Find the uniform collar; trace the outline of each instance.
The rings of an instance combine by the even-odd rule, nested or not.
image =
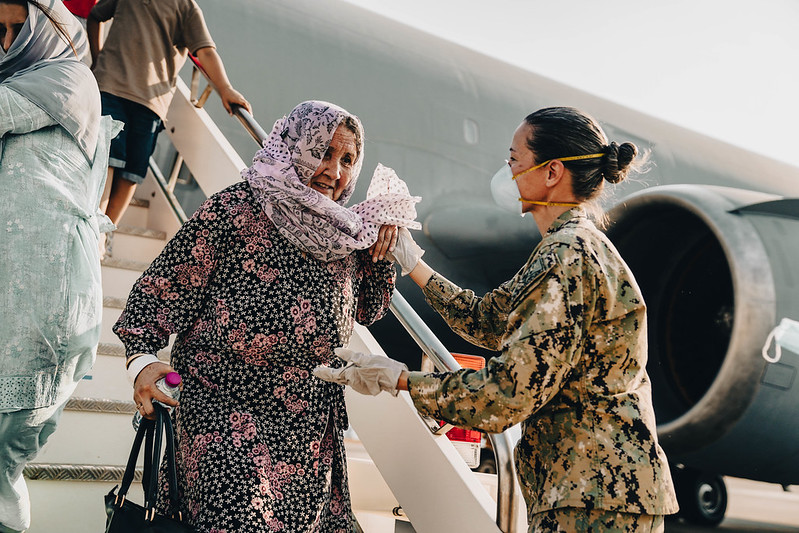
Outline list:
[[[587,219],[587,214],[585,210],[582,206],[576,206],[566,211],[555,220],[546,231],[546,235],[549,235],[559,230],[566,224],[573,220]]]

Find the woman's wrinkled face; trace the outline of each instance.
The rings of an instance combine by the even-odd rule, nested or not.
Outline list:
[[[308,186],[334,201],[339,199],[352,178],[352,174],[357,158],[356,138],[353,132],[343,125],[339,125],[334,134],[322,161],[310,181]]]
[[[28,16],[27,7],[16,4],[9,4],[0,2],[0,45],[5,53],[8,51],[11,45],[19,34]]]

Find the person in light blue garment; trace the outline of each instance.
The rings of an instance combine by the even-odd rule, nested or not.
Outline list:
[[[77,60],[88,47],[82,27],[59,0],[0,0],[0,227],[0,439],[0,533],[25,531],[30,525],[30,505],[22,471],[53,433],[66,401],[94,362],[100,331],[102,303],[98,239],[100,231],[111,228],[98,208],[106,174],[109,143],[121,127],[109,117],[100,117],[100,94],[89,67]]]

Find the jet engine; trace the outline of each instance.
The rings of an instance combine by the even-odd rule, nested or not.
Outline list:
[[[784,316],[799,320],[799,200],[737,189],[696,185],[670,185],[638,191],[610,210],[607,234],[635,274],[648,307],[649,370],[660,441],[672,463],[678,490],[693,490],[698,502],[680,498],[682,507],[700,507],[693,512],[706,515],[706,523],[721,521],[713,512],[726,508],[726,494],[719,474],[784,484],[799,484],[799,381],[797,377],[799,355],[783,350],[779,363],[767,363],[761,352],[770,331]]]

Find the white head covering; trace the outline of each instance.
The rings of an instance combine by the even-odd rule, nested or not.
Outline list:
[[[285,238],[320,261],[330,261],[342,259],[357,249],[365,249],[375,243],[381,225],[391,224],[420,230],[421,225],[414,221],[416,216],[415,204],[422,198],[410,196],[406,184],[390,169],[379,164],[367,193],[367,200],[348,209],[343,206],[352,195],[363,160],[363,129],[359,119],[336,105],[320,101],[309,101],[299,104],[288,116],[276,121],[264,147],[255,154],[252,166],[242,172],[266,214]],[[352,117],[359,128],[358,159],[354,165],[352,178],[338,200],[334,201],[307,186],[325,155],[334,133],[345,117]]]
[[[75,52],[81,57],[89,50],[86,35],[77,19],[68,11],[61,0],[41,0],[40,2],[62,26],[73,42],[75,51],[43,12],[32,3],[27,4],[28,16],[20,32],[6,53],[0,59],[0,83],[20,94],[44,110],[72,135],[89,161],[93,161],[98,132],[100,112],[100,100],[96,82],[89,68],[77,59]]]

